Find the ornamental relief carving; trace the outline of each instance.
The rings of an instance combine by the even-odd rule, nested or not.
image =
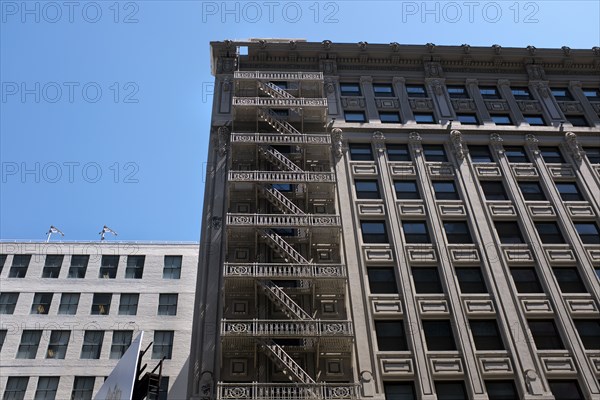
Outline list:
[[[455,111],[474,111],[477,109],[476,108],[474,100],[470,99],[451,99],[451,102]]]
[[[519,109],[523,112],[541,112],[542,110],[540,105],[538,101],[536,100],[517,100],[517,105],[518,103]]]
[[[562,111],[567,113],[572,112],[583,112],[583,108],[579,102],[569,101],[561,101],[557,103]]]
[[[507,101],[505,100],[484,100],[486,107],[489,111],[509,111],[509,107]]]
[[[364,108],[365,106],[365,101],[364,97],[341,97],[341,102],[343,107],[346,108]]]
[[[399,108],[399,102],[398,100],[394,98],[395,99],[375,99],[376,104],[377,108],[392,108],[396,109]]]
[[[582,147],[579,142],[576,134],[572,132],[567,132],[565,135],[565,140],[569,149],[573,155],[575,159],[579,160],[583,159],[582,158],[585,153]]]
[[[409,99],[409,103],[412,110],[415,111],[431,111],[433,108],[433,104],[431,99],[429,98],[424,98],[420,99]]]

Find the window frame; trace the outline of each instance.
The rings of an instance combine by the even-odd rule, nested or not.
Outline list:
[[[559,163],[561,164],[566,162],[558,146],[540,146],[539,149],[540,153],[545,163]]]
[[[157,311],[157,315],[168,316],[176,316],[178,307],[178,293],[159,293],[159,302]],[[164,300],[168,304],[162,304]]]
[[[42,292],[36,292],[33,299],[30,314],[47,315],[51,306],[53,298],[54,293]]]
[[[366,123],[367,121],[366,113],[363,111],[352,111],[345,110],[344,113],[344,121],[347,123]]]
[[[26,277],[31,260],[31,254],[14,254],[11,266],[9,272],[8,278],[24,278]]]
[[[160,330],[155,330],[154,333],[153,346],[151,359],[162,359],[164,355],[167,359],[171,359],[172,355],[174,339],[174,331]],[[168,341],[159,342],[157,335],[163,340],[170,337],[170,340]]]
[[[390,123],[400,124],[402,123],[401,118],[399,113],[394,111],[380,111],[379,114],[379,118],[381,122],[385,124]]]
[[[514,267],[509,269],[514,284],[518,294],[533,293],[545,293],[543,288],[537,272],[534,267]]]
[[[35,359],[38,352],[42,334],[43,330],[33,330],[27,329],[22,331],[21,339],[19,345],[17,349],[16,359]]]
[[[489,293],[481,267],[468,267],[455,267],[455,273],[461,293],[464,294],[485,293]],[[469,274],[471,276],[477,275],[477,280],[469,278]]]
[[[525,201],[547,201],[547,196],[543,189],[541,184],[537,181],[518,181],[517,184],[522,195]]]
[[[514,221],[494,221],[494,225],[496,233],[501,244],[524,244],[525,240],[518,222]]]
[[[34,397],[34,400],[55,400],[60,379],[60,376],[40,376],[38,379],[37,385]]]
[[[500,330],[495,319],[471,319],[469,322],[469,326],[475,346],[476,351],[489,351],[506,350]]]
[[[59,305],[59,308],[56,315],[76,315],[78,308],[78,306],[81,295],[80,293],[62,293]],[[76,302],[71,301],[72,298],[76,298]],[[64,300],[69,300],[69,302],[62,301]]]
[[[510,200],[502,180],[493,180],[487,181],[479,181],[486,201],[508,201]],[[496,190],[500,187],[500,191]]]
[[[55,279],[59,277],[62,265],[64,261],[64,255],[60,255],[48,254],[46,256],[44,266],[42,270],[42,278],[53,278]],[[56,260],[58,263],[51,263],[52,260]]]
[[[511,118],[510,115],[506,114],[491,114],[490,117],[492,121],[496,125],[503,126],[507,126],[514,125],[514,123]]]
[[[600,245],[600,228],[596,222],[586,221],[578,221],[574,222],[574,226],[579,237],[581,241],[584,245],[590,244],[591,245]],[[583,230],[584,227],[593,227],[593,233],[591,229],[587,233],[587,229]]]
[[[456,343],[450,320],[446,319],[427,319],[421,321],[425,338],[426,345],[428,351],[457,351]]]
[[[114,330],[112,336],[111,349],[110,347],[109,359],[121,359],[131,344],[133,337],[133,330]]]
[[[395,271],[393,267],[367,267],[367,281],[368,279],[370,293],[375,294],[399,294]]]
[[[545,221],[543,222],[534,222],[535,227],[539,238],[542,244],[566,244],[565,238],[559,226],[556,222],[552,221]]]
[[[427,90],[425,86],[426,85],[412,84],[406,84],[405,87],[406,93],[408,98],[427,98],[428,96]]]
[[[395,97],[395,93],[394,91],[393,84],[387,83],[373,83],[373,87],[374,97],[387,97],[387,98],[391,97]],[[386,89],[382,91],[381,89]]]
[[[488,145],[469,145],[468,148],[469,154],[473,163],[491,163],[495,162],[491,152]],[[485,161],[480,160],[485,157]]]
[[[423,150],[423,155],[426,162],[448,162],[448,155],[445,148],[444,144],[427,144],[422,146]]]
[[[427,222],[422,220],[407,220],[402,222],[402,231],[405,243],[410,244],[415,244],[413,243],[422,244],[431,244],[431,238],[429,234],[429,230]],[[411,231],[407,234],[407,227],[414,228],[418,226],[424,228],[424,232],[420,232],[417,233]],[[419,229],[419,231],[422,231],[423,229]]]
[[[356,82],[340,82],[339,87],[340,85],[340,95],[344,97],[355,97],[362,96],[362,92],[360,83]]]
[[[362,243],[367,244],[389,244],[389,239],[387,231],[387,226],[384,220],[361,220],[360,223]],[[377,226],[384,228],[380,233],[378,228],[376,232],[369,232]]]
[[[356,197],[358,199],[381,199],[381,195],[379,187],[378,180],[364,179],[356,179],[354,182]]]
[[[408,351],[408,347],[404,325],[404,321],[401,319],[397,319],[393,320],[375,320],[374,322],[377,345],[378,350],[382,352],[389,352]]]
[[[568,182],[555,182],[556,188],[560,196],[563,201],[585,201],[585,197],[581,191],[579,185],[574,181],[570,181],[572,182],[566,181]],[[570,190],[566,191],[564,190],[568,188],[574,188],[574,191]]]
[[[470,97],[468,91],[466,87],[461,85],[447,85],[446,89],[449,97],[451,99],[470,99]]]
[[[443,294],[444,290],[442,284],[438,267],[410,267],[413,284],[415,294]]]
[[[411,162],[412,158],[407,144],[386,144],[386,150],[388,161],[396,161]]]
[[[119,308],[118,315],[137,315],[137,312],[139,304],[139,297],[140,297],[139,293],[132,293],[129,292],[125,293],[121,293],[119,297]],[[134,303],[129,300],[135,300],[135,303]]]
[[[129,255],[127,257],[125,275],[125,279],[142,279],[144,270],[145,262],[145,255]]]
[[[528,327],[534,341],[537,350],[565,350],[564,343],[559,332],[556,327],[556,322],[552,319],[527,319]]]
[[[162,279],[180,279],[181,275],[183,260],[183,255],[165,255],[163,262],[163,274]],[[169,262],[166,261],[169,260]]]
[[[19,299],[20,293],[18,292],[2,292],[0,295],[0,315],[13,315],[17,304]]]
[[[98,293],[93,293],[91,310],[90,311],[90,315],[109,315],[112,301],[113,293],[97,292]]]
[[[71,331],[67,330],[52,330],[50,336],[46,353],[46,359],[65,359],[71,335]],[[52,356],[50,356],[50,351],[54,352]]]
[[[397,200],[420,200],[421,196],[418,184],[416,180],[394,180],[394,187]],[[399,191],[398,189],[398,185],[414,185],[414,190],[408,191],[403,190]]]
[[[349,157],[351,161],[374,161],[373,151],[370,143],[349,143]]]
[[[511,163],[532,163],[524,147],[522,146],[504,146],[504,153],[507,159]]]
[[[102,255],[98,278],[109,279],[116,279],[117,276],[120,256],[116,255]],[[114,265],[110,262],[113,261],[113,263],[116,259],[116,263]]]
[[[68,272],[67,278],[78,279],[84,279],[86,275],[89,262],[89,255],[72,255],[70,265]],[[81,261],[82,263],[75,264],[76,260],[77,262]]]
[[[431,183],[434,193],[436,200],[461,200],[460,195],[458,191],[457,186],[454,180],[433,180]],[[452,190],[446,190],[450,188]]]
[[[470,227],[467,221],[443,221],[444,232],[446,237],[447,244],[473,244],[473,239],[471,234]]]
[[[479,119],[475,113],[456,113],[457,121],[461,123],[461,125],[480,125],[480,123]]]
[[[104,338],[105,331],[101,330],[84,330],[84,337],[83,341],[80,355],[80,359],[100,359]]]
[[[481,96],[483,99],[492,100],[502,99],[500,92],[496,86],[479,86],[479,92]],[[488,92],[493,92],[491,93],[486,93]]]
[[[416,124],[436,124],[435,119],[435,117],[433,113],[421,112],[417,113],[413,113],[414,121],[415,119]]]

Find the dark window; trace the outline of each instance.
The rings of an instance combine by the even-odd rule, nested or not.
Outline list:
[[[2,271],[7,258],[7,255],[5,254],[0,254],[0,274]]]
[[[376,97],[393,97],[394,93],[393,88],[391,84],[373,84],[373,88],[375,96]]]
[[[511,268],[510,271],[518,293],[543,293],[543,290],[539,281],[537,275],[534,268],[526,267],[528,268]]]
[[[464,383],[461,381],[451,381],[441,382],[437,381],[435,385],[437,397],[438,400],[467,400],[468,398]]]
[[[454,181],[433,181],[432,184],[435,194],[436,199],[441,200],[456,200],[460,199],[459,195],[456,188]]]
[[[497,233],[502,244],[519,244],[524,243],[524,240],[517,222],[509,221],[496,221],[495,225]]]
[[[572,96],[567,88],[551,88],[552,95],[554,96],[556,100],[561,101],[572,101],[573,97]]]
[[[600,279],[600,268],[595,268],[595,272],[598,279],[599,281]]]
[[[543,244],[560,244],[565,243],[564,238],[556,222],[545,222],[543,223],[535,223],[536,228],[539,236]]]
[[[435,351],[456,350],[456,348],[450,323],[448,320],[422,320],[428,351]]]
[[[271,111],[275,116],[281,118],[285,118],[289,117],[289,109],[276,109],[272,108]]]
[[[522,163],[530,162],[524,148],[520,146],[505,146],[504,151],[505,149],[505,154],[509,162]]]
[[[557,190],[558,190],[563,201],[583,201],[584,199],[579,190],[578,185],[574,182],[568,182],[564,183],[556,183]]]
[[[89,260],[89,255],[72,255],[70,267],[68,273],[68,278],[85,278],[87,267]]]
[[[438,271],[436,267],[413,267],[412,270],[413,279],[416,293],[443,293],[443,291]]]
[[[388,243],[388,238],[386,229],[385,222],[381,221],[361,221],[361,227],[363,242],[366,243]]]
[[[182,256],[168,256],[168,255],[164,257],[163,279],[180,279],[182,263]]]
[[[421,199],[418,189],[416,181],[407,181],[401,180],[403,181],[394,181],[395,192],[398,199]]]
[[[406,222],[406,221],[402,223],[402,226],[406,243],[431,243],[431,241],[428,232],[427,226],[425,222]]]
[[[53,359],[65,359],[71,332],[67,330],[53,330],[50,335],[50,339],[47,351],[46,358]]]
[[[112,295],[111,293],[94,293],[93,297],[93,301],[91,311],[91,315],[107,315],[109,314]]]
[[[1,351],[7,334],[7,329],[3,329],[1,330],[0,331],[0,353]]]
[[[370,144],[350,144],[349,148],[350,154],[350,159],[354,161],[373,161],[373,156],[372,149]]]
[[[587,157],[590,163],[595,164],[600,164],[600,147],[585,147],[584,149]]]
[[[42,273],[42,278],[58,278],[59,276],[64,257],[63,255],[47,255],[45,260],[45,264]]]
[[[508,196],[501,181],[482,181],[481,184],[484,193],[487,200],[508,200]]]
[[[3,400],[23,400],[25,396],[29,380],[29,377],[16,377],[12,376],[7,379],[6,388],[4,393]]]
[[[340,88],[342,97],[343,96],[360,96],[361,92],[359,83],[340,83]]]
[[[443,223],[448,243],[452,244],[461,243],[459,244],[473,243],[473,242],[467,222],[458,221],[460,222],[445,222]]]
[[[292,184],[278,183],[272,183],[271,186],[272,188],[282,192],[292,192],[294,189]]]
[[[131,343],[132,339],[133,331],[129,330],[117,330],[113,332],[113,335],[111,347],[109,359],[120,359],[128,349]]]
[[[569,115],[567,116],[566,117],[567,121],[573,125],[575,127],[584,127],[589,126],[587,121],[585,117],[584,116],[574,115]]]
[[[53,293],[35,293],[34,298],[31,309],[30,314],[48,314],[50,306],[52,301]]]
[[[600,319],[582,320],[577,319],[573,321],[575,325],[585,349],[592,350],[600,350]]]
[[[407,144],[387,144],[386,148],[389,161],[411,161],[411,158]]]
[[[544,147],[539,147],[540,152],[543,158],[546,163],[564,163],[565,161],[558,147],[550,147],[542,146]]]
[[[578,272],[577,268],[553,268],[554,274],[562,292],[565,293],[586,293],[587,291],[582,281]]]
[[[477,350],[504,350],[505,348],[495,320],[471,320],[469,322],[475,345]]]
[[[553,320],[528,320],[529,327],[534,341],[538,350],[555,349],[564,349],[563,343]]]
[[[541,186],[538,182],[518,182],[518,185],[525,200],[528,201],[545,201],[547,200]]]
[[[119,310],[119,315],[137,315],[137,311],[139,299],[139,293],[122,293],[120,297]]]
[[[92,330],[85,331],[85,333],[81,352],[80,359],[99,359],[101,351],[104,335],[104,331]]]
[[[425,87],[421,85],[406,85],[406,90],[408,97],[417,98],[423,98],[427,97],[427,93]]]
[[[513,380],[492,380],[490,381],[485,381],[486,390],[488,395],[488,400],[514,400],[520,398]]]
[[[108,278],[112,279],[116,278],[119,260],[119,256],[107,255],[103,255],[102,257],[100,270],[99,271],[99,278]]]
[[[426,161],[448,162],[445,150],[443,145],[423,145],[423,151]]]
[[[542,126],[546,125],[544,120],[541,116],[535,115],[524,115],[524,118],[527,123],[532,126]]]
[[[487,293],[487,289],[480,267],[461,267],[455,269],[456,273],[461,292],[464,293]]]
[[[288,83],[285,81],[271,81],[270,83],[280,88],[280,89],[287,90],[288,88]]]
[[[366,122],[366,117],[364,112],[360,111],[345,111],[344,113],[346,122]]]
[[[465,87],[461,86],[448,86],[447,89],[450,98],[455,99],[468,99],[469,97]]]
[[[127,256],[127,264],[125,274],[125,278],[142,279],[144,267],[145,259],[145,255],[141,255],[137,256]]]
[[[460,123],[466,125],[478,125],[479,123],[476,115],[474,114],[457,114],[457,118]]]
[[[585,89],[584,87],[583,92],[584,96],[590,101],[600,101],[600,90],[596,89]]]
[[[435,123],[434,119],[434,115],[431,113],[414,113],[414,117],[417,124],[431,124]]]
[[[552,393],[557,400],[584,400],[584,398],[578,383],[576,380],[549,380],[549,385]]]
[[[31,255],[14,255],[12,264],[9,273],[9,278],[24,278],[26,275],[31,258]]]
[[[160,294],[159,296],[158,315],[167,315],[172,316],[177,314],[178,294],[174,293],[175,294]]]
[[[375,326],[377,338],[378,349],[381,351],[404,351],[408,350],[407,345],[403,323],[400,319],[393,321],[375,321]]]
[[[414,384],[411,382],[396,382],[392,383],[384,383],[384,387],[385,397],[386,400],[416,400],[417,398],[415,393]]]
[[[39,377],[36,391],[35,395],[34,400],[55,400],[60,377]]]
[[[173,345],[174,331],[154,331],[154,343],[152,353],[152,359],[162,359],[164,356],[167,359],[171,359]]]
[[[600,230],[597,224],[588,222],[582,222],[580,223],[575,223],[575,228],[581,239],[584,244],[594,244],[596,245],[600,244]]]
[[[375,180],[355,180],[356,194],[358,199],[379,199],[381,198],[378,186],[378,182]]]
[[[80,293],[63,293],[61,297],[60,303],[58,311],[58,314],[71,315],[75,315],[77,311],[79,299],[80,299]]]
[[[395,112],[380,112],[379,115],[380,119],[382,123],[400,123],[400,117],[399,113]]]
[[[496,87],[480,87],[480,93],[483,99],[501,99],[499,92]]]
[[[0,314],[13,314],[19,297],[19,293],[3,292],[5,293],[0,293]]]
[[[95,381],[95,377],[86,377],[76,376],[74,380],[73,391],[72,389],[71,400],[91,400],[93,392]]]
[[[493,162],[492,156],[489,147],[484,145],[470,145],[468,147],[469,153],[471,157],[472,162],[476,163]]]
[[[532,100],[533,98],[528,88],[522,87],[520,88],[512,88],[511,91],[513,95],[516,100]]]
[[[42,330],[23,330],[20,345],[19,345],[16,357],[18,359],[35,359],[41,338]]]
[[[382,267],[378,268],[374,267],[367,268],[370,291],[374,294],[398,294],[398,289],[394,269],[390,267]]]
[[[503,115],[499,114],[495,115],[492,114],[491,117],[492,121],[497,125],[513,125],[512,120],[511,120],[509,115]]]

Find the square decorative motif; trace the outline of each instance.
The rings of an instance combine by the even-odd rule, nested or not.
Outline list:
[[[328,302],[322,302],[322,310],[324,314],[332,314],[337,313],[336,307],[336,303],[331,301],[326,301]]]
[[[231,374],[234,375],[245,375],[247,370],[247,360],[241,359],[235,359],[231,360]]]
[[[248,305],[248,303],[246,302],[234,302],[233,305],[233,312],[236,313],[243,313],[243,314],[247,313]]]
[[[338,375],[343,374],[342,368],[342,364],[340,360],[327,360],[327,373],[330,374],[334,374]]]
[[[248,261],[249,259],[249,250],[246,248],[237,248],[235,252],[235,257],[236,261]]]

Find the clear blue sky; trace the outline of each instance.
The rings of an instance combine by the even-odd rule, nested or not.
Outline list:
[[[0,105],[0,155],[2,166],[0,201],[0,239],[43,239],[51,223],[63,230],[68,240],[96,240],[104,223],[119,233],[120,240],[199,240],[211,102],[209,41],[261,37],[303,38],[312,41],[388,43],[455,45],[489,46],[496,43],[506,47],[569,47],[589,49],[600,44],[600,9],[598,1],[546,1],[524,2],[507,1],[439,2],[403,1],[273,1],[241,2],[203,1],[106,1],[88,2],[0,1],[0,79],[2,86]]]

